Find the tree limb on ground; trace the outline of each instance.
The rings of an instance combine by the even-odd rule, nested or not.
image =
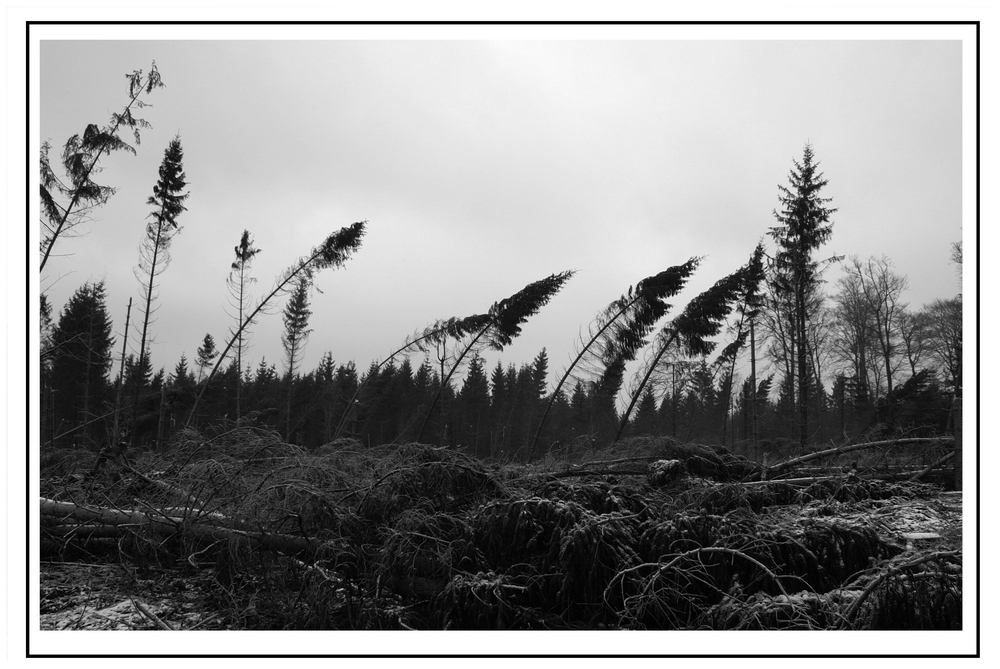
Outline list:
[[[918,444],[929,445],[937,443],[954,443],[954,438],[950,436],[929,438],[907,438],[863,443],[837,447],[800,456],[775,465],[768,468],[771,474],[777,473],[808,461],[859,450],[883,447],[913,445]]]
[[[166,537],[183,533],[202,542],[228,541],[246,545],[254,549],[271,550],[288,554],[307,554],[321,552],[324,544],[303,537],[259,531],[253,532],[208,524],[203,520],[197,521],[191,517],[185,518],[163,515],[159,518],[147,513],[99,507],[87,507],[72,503],[40,498],[42,517],[70,518],[81,522],[87,529],[82,534],[93,533],[96,526],[126,527],[132,529],[142,528]]]

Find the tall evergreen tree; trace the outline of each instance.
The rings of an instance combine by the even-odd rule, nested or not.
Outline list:
[[[635,435],[653,435],[657,434],[659,430],[658,422],[658,410],[656,400],[652,387],[647,386],[643,392],[642,397],[638,405],[632,425],[632,430]]]
[[[322,443],[331,442],[334,425],[335,378],[336,372],[336,366],[331,352],[327,350],[322,357],[314,375],[319,386],[319,398],[322,414]]]
[[[459,439],[476,455],[481,457],[488,454],[489,415],[490,405],[489,389],[482,358],[475,354],[470,362],[469,369],[458,397],[461,418]]]
[[[308,319],[312,312],[309,308],[309,294],[310,283],[306,277],[301,277],[297,282],[283,314],[285,330],[282,336],[282,343],[286,356],[287,381],[288,387],[286,409],[286,441],[290,439],[292,404],[292,392],[294,381],[294,376],[302,355],[306,341],[311,331],[308,327]]]
[[[189,388],[194,385],[188,366],[186,355],[182,353],[181,357],[174,369],[172,383],[182,388]]]
[[[252,260],[261,250],[254,247],[249,231],[244,230],[239,243],[235,248],[235,259],[231,265],[231,270],[227,280],[229,290],[230,306],[233,310],[232,314],[237,323],[230,333],[235,337],[235,358],[238,368],[242,369],[243,365],[242,361],[251,332],[250,327],[253,323],[248,323],[246,327],[241,328],[245,316],[250,310],[250,285],[256,281],[250,274]],[[242,379],[238,379],[236,389],[236,408],[237,420],[241,415],[241,393]]]
[[[50,383],[53,396],[53,410],[56,426],[56,436],[79,426],[82,440],[86,443],[95,432],[90,425],[101,409],[108,389],[107,375],[112,365],[112,323],[107,311],[104,285],[102,281],[95,283],[86,283],[76,291],[62,311],[57,324],[52,333],[52,347]]]
[[[316,272],[324,269],[341,267],[360,246],[365,232],[366,222],[357,222],[327,236],[322,244],[312,249],[309,255],[301,257],[291,266],[278,276],[271,291],[258,302],[229,339],[218,360],[208,376],[208,381],[217,373],[222,361],[226,359],[230,351],[243,331],[253,322],[257,315],[269,307],[273,299],[280,295],[288,294],[295,283],[304,280],[311,284]],[[207,385],[207,381],[194,403],[188,422],[192,420],[202,395]]]
[[[159,169],[159,178],[153,189],[153,193],[147,200],[147,204],[155,207],[149,216],[150,220],[146,225],[140,251],[140,259],[136,275],[143,287],[142,326],[139,348],[139,368],[143,369],[147,362],[148,327],[152,316],[157,284],[156,279],[166,268],[170,260],[169,250],[173,238],[179,230],[177,218],[186,208],[183,204],[190,194],[181,192],[187,187],[186,176],[183,170],[183,151],[179,136],[169,142]],[[133,389],[133,407],[132,418],[134,439],[134,424],[137,404],[141,387],[137,385]]]
[[[797,401],[800,444],[804,446],[808,440],[809,359],[808,324],[812,315],[810,311],[810,297],[816,292],[819,281],[818,263],[813,259],[814,252],[832,237],[832,223],[830,218],[837,210],[826,206],[832,199],[820,197],[820,192],[828,183],[818,168],[811,145],[805,144],[802,162],[794,161],[794,168],[789,175],[789,186],[779,185],[780,210],[773,211],[778,224],[770,229],[770,234],[778,246],[774,264],[774,284],[778,294],[790,307],[787,336],[790,344],[797,382]]]

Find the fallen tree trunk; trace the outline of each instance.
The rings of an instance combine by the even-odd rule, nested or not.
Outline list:
[[[73,503],[40,498],[42,516],[73,520],[81,522],[87,533],[94,533],[92,528],[104,526],[147,530],[166,537],[183,534],[205,543],[226,541],[250,548],[275,551],[294,555],[319,553],[324,548],[323,544],[303,537],[259,531],[253,532],[199,522],[193,517],[184,518],[162,515],[157,518],[154,514],[99,507],[86,507]]]
[[[900,446],[921,444],[926,445],[953,442],[955,438],[948,436],[929,438],[909,438],[862,443],[845,446],[841,446],[800,456],[772,466],[768,468],[768,473],[772,475],[808,461],[864,449],[894,446]]]
[[[954,451],[948,453],[918,473],[911,477],[908,481],[913,482],[922,478],[931,472],[931,471],[940,466],[950,459],[955,456],[956,452]]]

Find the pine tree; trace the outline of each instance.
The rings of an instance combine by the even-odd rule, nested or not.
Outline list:
[[[603,408],[600,429],[603,437],[614,433],[615,398],[623,380],[625,365],[632,360],[646,343],[646,337],[671,306],[665,300],[680,291],[699,263],[699,259],[691,258],[687,263],[669,268],[655,275],[645,278],[599,313],[590,326],[588,335],[582,338],[578,346],[579,351],[557,384],[543,413],[529,447],[529,460],[534,456],[542,429],[558,393],[577,368],[579,372],[574,378],[585,383],[602,397],[599,403]],[[611,421],[610,428],[602,423]],[[607,406],[610,401],[610,413]]]
[[[181,357],[176,366],[175,367],[172,382],[175,385],[181,388],[190,388],[194,382],[188,369],[188,364],[186,355],[182,353]]]
[[[832,236],[831,215],[837,211],[825,205],[832,200],[820,197],[819,192],[829,183],[818,170],[811,145],[805,144],[802,162],[793,161],[795,168],[789,175],[790,187],[779,185],[779,198],[782,209],[773,211],[778,224],[770,229],[770,234],[778,246],[773,268],[775,289],[778,297],[788,306],[786,339],[797,381],[797,401],[800,445],[804,446],[808,439],[808,414],[810,383],[808,324],[811,318],[810,299],[816,292],[819,280],[818,263],[813,260],[813,253]]]
[[[308,327],[308,319],[312,312],[309,308],[309,295],[310,283],[306,277],[301,277],[297,282],[283,314],[285,330],[282,336],[282,344],[286,354],[287,383],[286,424],[285,439],[289,440],[291,435],[292,395],[295,373],[301,358],[306,341],[311,331]]]
[[[102,407],[108,388],[107,375],[112,365],[112,324],[106,308],[104,281],[96,283],[86,283],[76,291],[62,311],[52,334],[50,383],[53,396],[53,412],[56,424],[56,432],[52,437],[58,437],[60,432],[69,432],[69,427],[80,428],[82,440],[86,443],[95,432],[91,427],[91,422]]]
[[[244,330],[255,321],[256,316],[268,308],[277,296],[287,294],[294,283],[304,281],[311,283],[316,273],[324,269],[341,267],[360,246],[365,233],[366,222],[357,222],[327,236],[322,244],[312,249],[309,255],[301,257],[291,266],[279,275],[272,290],[258,302],[256,307],[246,316],[236,331],[232,335],[222,351],[219,359],[209,374],[205,385],[195,400],[188,422],[189,425],[206,387]]]
[[[319,394],[318,399],[322,408],[322,443],[327,443],[331,441],[334,425],[333,418],[335,395],[335,386],[334,381],[336,373],[336,366],[331,352],[327,350],[321,358],[318,366],[314,373],[315,379],[319,387]]]
[[[354,362],[350,361],[337,369],[334,382],[335,386],[335,394],[333,415],[339,417],[336,425],[347,425],[351,428],[347,433],[352,436],[356,435],[356,428],[357,414],[354,402],[355,395],[358,385],[358,378]],[[336,431],[333,438],[337,437]]]
[[[183,204],[190,194],[182,192],[187,185],[186,176],[183,170],[183,151],[179,136],[169,143],[159,170],[159,178],[153,189],[153,193],[147,200],[147,204],[155,207],[149,216],[140,250],[140,260],[136,275],[142,285],[144,305],[142,309],[143,321],[139,349],[139,368],[143,369],[148,362],[147,357],[148,328],[152,315],[157,285],[156,280],[170,262],[169,250],[173,238],[179,230],[177,218],[186,209]],[[136,409],[141,388],[137,384],[133,389],[133,406],[132,419],[134,440]]]
[[[472,453],[480,457],[488,455],[489,413],[490,405],[489,388],[482,358],[478,354],[473,356],[461,390],[458,396],[460,423],[459,441],[471,449]]]
[[[519,335],[523,324],[549,302],[552,298],[576,272],[565,271],[534,282],[507,298],[493,304],[487,313],[480,317],[481,322],[469,334],[468,341],[457,356],[454,363],[442,380],[441,392],[450,387],[449,380],[460,367],[464,358],[471,352],[475,353],[485,348],[500,352]],[[430,419],[435,405],[441,397],[440,393],[433,401],[425,419],[425,426]],[[443,343],[449,335],[446,333],[444,337],[437,339],[435,343]],[[418,441],[423,431],[422,427],[417,437]],[[442,357],[442,375],[444,362]]]
[[[654,435],[658,433],[658,410],[656,400],[651,387],[647,386],[643,392],[642,398],[639,403],[632,426],[632,432],[637,435]]]
[[[254,258],[261,250],[254,247],[249,231],[243,230],[239,244],[235,248],[235,259],[231,265],[231,270],[227,280],[229,291],[230,305],[233,310],[232,314],[236,321],[236,327],[230,330],[235,339],[235,358],[237,366],[242,370],[242,361],[251,333],[250,327],[254,322],[248,323],[246,327],[241,328],[245,316],[250,310],[250,285],[256,281],[250,274],[251,265]],[[241,393],[242,379],[238,379],[236,389],[236,416],[238,420],[241,415]]]
[[[205,369],[212,366],[219,353],[215,345],[214,339],[211,334],[206,333],[202,344],[197,350],[196,364],[199,370],[198,377],[199,384],[203,378]]]
[[[717,282],[710,288],[692,299],[681,314],[657,333],[644,361],[635,375],[629,389],[631,400],[619,423],[615,438],[620,438],[635,406],[654,374],[662,374],[658,368],[661,360],[675,348],[681,348],[688,356],[705,356],[712,352],[717,344],[709,339],[718,334],[726,317],[737,307],[755,301],[759,285],[763,277],[763,247],[758,245],[747,264]],[[734,341],[724,349],[717,363],[733,362],[744,344],[747,332],[742,329],[742,323]]]

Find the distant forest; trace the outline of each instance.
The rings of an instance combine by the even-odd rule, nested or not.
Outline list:
[[[482,354],[503,350],[574,274],[554,273],[475,314],[438,320],[401,343],[397,353],[360,368],[327,352],[315,370],[301,370],[302,354],[309,342],[310,295],[315,274],[343,266],[361,249],[366,222],[335,230],[250,300],[255,250],[251,231],[243,231],[228,258],[231,326],[227,333],[205,334],[193,361],[182,356],[171,368],[153,369],[149,358],[159,277],[169,271],[171,239],[179,233],[188,191],[180,136],[167,145],[158,175],[150,175],[150,216],[134,264],[140,283],[136,295],[109,298],[129,302],[129,323],[112,324],[105,284],[88,281],[62,306],[41,295],[41,449],[86,449],[94,452],[166,449],[183,430],[194,430],[209,438],[245,424],[271,429],[288,442],[311,450],[344,438],[366,446],[417,441],[462,449],[477,457],[521,462],[611,443],[628,436],[653,435],[723,447],[755,459],[825,445],[902,435],[931,436],[951,430],[953,401],[962,389],[962,294],[915,308],[905,303],[906,280],[887,257],[824,257],[819,249],[833,237],[836,208],[808,143],[777,194],[773,226],[760,232],[765,242],[748,251],[748,262],[684,305],[667,305],[698,268],[698,256],[624,288],[620,298],[597,309],[566,368],[554,369],[544,348],[528,363],[489,366]],[[128,75],[128,102],[104,127],[93,124],[67,140],[56,161],[45,143],[40,157],[41,271],[51,262],[54,246],[73,243],[68,233],[114,195],[113,187],[94,183],[102,158],[115,151],[133,152],[146,123],[136,115],[162,82],[156,68]],[[258,319],[279,317],[284,321],[283,360],[248,360],[247,339]],[[845,272],[835,283],[824,282],[824,273],[837,263]],[[961,242],[950,249],[960,285]]]

